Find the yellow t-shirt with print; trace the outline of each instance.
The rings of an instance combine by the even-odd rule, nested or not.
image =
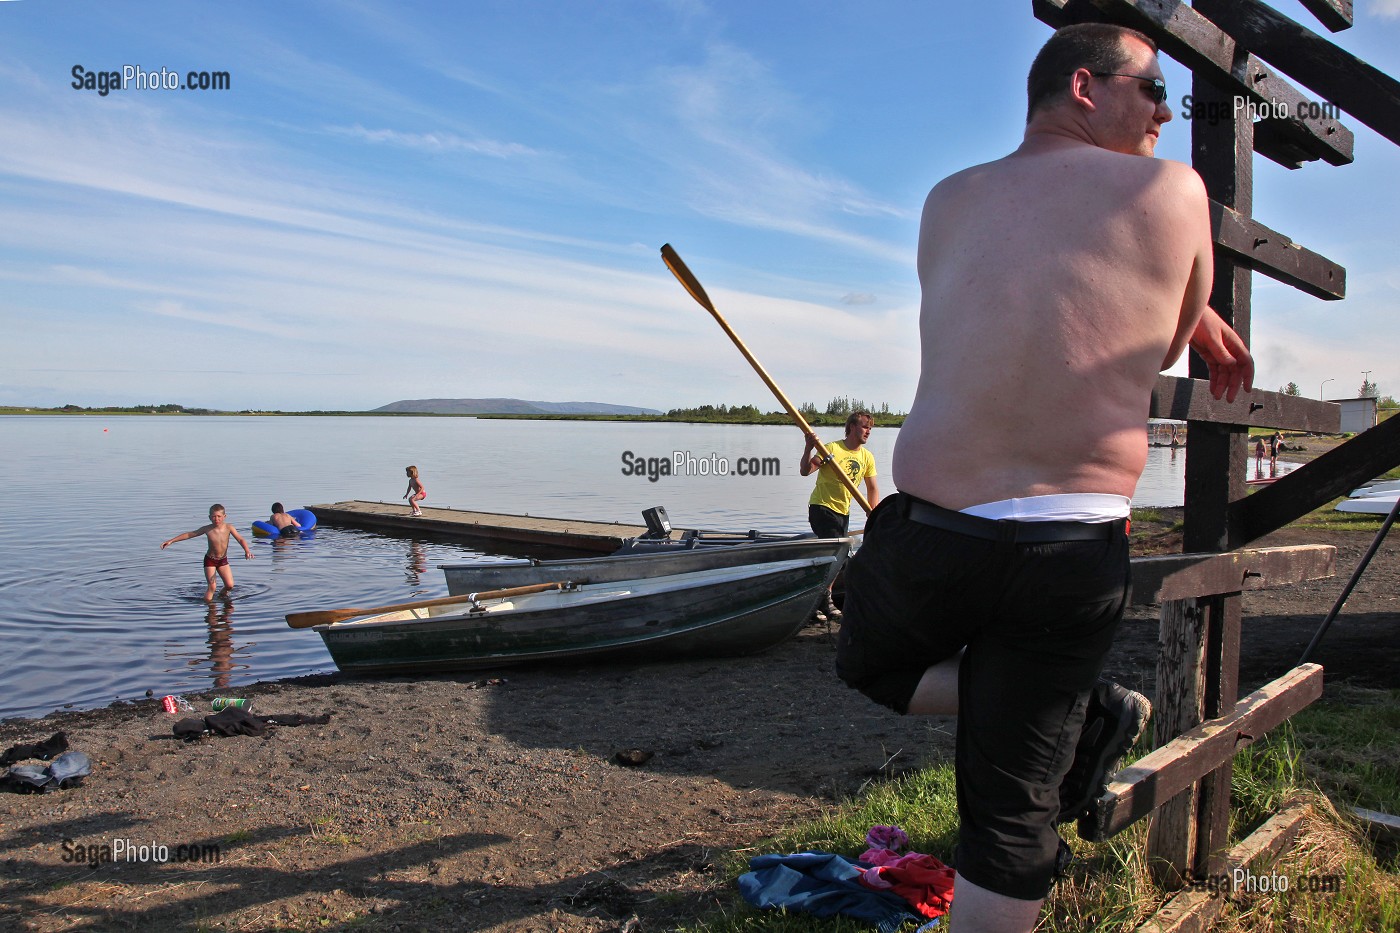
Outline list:
[[[865,445],[856,450],[849,449],[841,439],[826,445],[827,450],[857,488],[865,478],[877,476],[874,457]],[[841,515],[849,514],[852,496],[846,487],[833,475],[829,467],[823,466],[818,472],[814,490],[808,504],[823,506]]]

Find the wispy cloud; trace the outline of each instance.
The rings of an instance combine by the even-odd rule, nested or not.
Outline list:
[[[1400,0],[1372,0],[1370,6],[1371,10],[1377,17],[1392,19],[1400,18]]]
[[[389,129],[371,130],[358,124],[348,127],[327,127],[328,133],[355,138],[374,144],[385,144],[406,149],[435,153],[467,153],[504,159],[539,155],[538,150],[518,143],[508,143],[485,139],[465,139],[450,132],[410,133]]]

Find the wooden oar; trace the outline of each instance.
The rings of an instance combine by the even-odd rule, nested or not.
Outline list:
[[[500,599],[542,592],[549,590],[572,588],[576,582],[563,581],[522,586],[459,596],[438,598],[371,608],[352,608],[299,612],[285,615],[290,628],[303,628],[335,623],[358,616],[417,609],[487,599]]]
[[[824,457],[823,466],[829,468],[867,513],[871,512],[872,506],[831,456],[824,445],[800,413],[792,404],[716,309],[698,281],[671,246],[666,244],[661,247],[661,255],[665,264],[695,300],[712,315],[759,376],[773,393],[795,423],[807,438],[811,440]]]

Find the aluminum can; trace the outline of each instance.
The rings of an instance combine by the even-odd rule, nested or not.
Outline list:
[[[245,709],[250,709],[250,700],[245,698],[215,697],[211,704],[211,709],[216,712],[235,707]]]
[[[176,713],[178,708],[175,695],[165,695],[161,701],[163,710],[167,713]]]

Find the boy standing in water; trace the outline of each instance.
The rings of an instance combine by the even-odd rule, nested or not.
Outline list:
[[[253,555],[246,541],[236,528],[227,523],[225,508],[220,504],[213,504],[209,511],[210,523],[197,529],[180,534],[162,543],[160,549],[164,549],[171,544],[203,535],[208,538],[208,549],[204,559],[204,568],[207,584],[204,601],[212,601],[216,587],[215,580],[216,571],[224,583],[226,595],[235,586],[227,555],[230,535],[242,546],[247,560],[253,559]]]

